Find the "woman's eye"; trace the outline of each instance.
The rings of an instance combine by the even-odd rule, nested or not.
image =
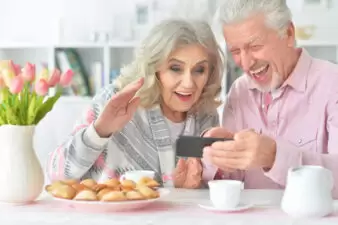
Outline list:
[[[171,68],[170,66],[170,70],[174,71],[175,72],[180,72],[181,70],[181,68],[176,66],[172,66]]]
[[[198,68],[194,71],[197,73],[202,73],[202,75],[205,71],[205,68],[203,67],[199,68]]]

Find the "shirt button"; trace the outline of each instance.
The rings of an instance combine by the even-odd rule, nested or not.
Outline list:
[[[301,144],[302,143],[302,139],[299,139],[298,142],[298,144]]]

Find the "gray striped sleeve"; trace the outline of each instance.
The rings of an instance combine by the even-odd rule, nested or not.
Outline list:
[[[73,132],[62,145],[57,148],[51,155],[51,165],[48,166],[47,172],[51,180],[68,179],[81,179],[91,168],[100,155],[106,147],[108,139],[100,139],[96,133],[92,124],[98,117],[104,106],[114,93],[112,84],[103,89],[94,97],[91,105],[88,110],[84,113],[83,117],[77,122]]]

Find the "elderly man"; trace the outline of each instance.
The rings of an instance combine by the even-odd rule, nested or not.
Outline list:
[[[303,49],[295,48],[295,29],[291,19],[291,13],[284,0],[227,0],[220,9],[220,19],[222,23],[224,38],[236,64],[246,73],[234,82],[228,96],[224,111],[222,128],[213,128],[207,131],[203,136],[224,137],[233,136],[235,141],[217,142],[204,150],[204,169],[203,176],[204,180],[218,179],[235,179],[244,180],[246,188],[285,188],[288,168],[304,165],[320,165],[331,170],[335,179],[334,195],[338,198],[338,66],[329,62],[313,58]]]

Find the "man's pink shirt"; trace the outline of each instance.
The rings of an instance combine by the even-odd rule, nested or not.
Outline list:
[[[332,170],[335,182],[334,195],[338,198],[338,72],[338,65],[311,57],[303,48],[300,57],[293,72],[279,90],[272,94],[272,100],[266,112],[263,108],[263,97],[261,92],[257,90],[248,75],[243,75],[234,82],[229,92],[223,113],[222,127],[234,132],[251,128],[275,139],[277,144],[276,158],[273,167],[267,173],[260,169],[252,169],[248,171],[237,171],[233,173],[222,173],[222,178],[241,180],[245,182],[245,188],[279,189],[285,187],[288,169],[302,165],[320,165]],[[218,169],[204,160],[203,180],[213,180]]]

